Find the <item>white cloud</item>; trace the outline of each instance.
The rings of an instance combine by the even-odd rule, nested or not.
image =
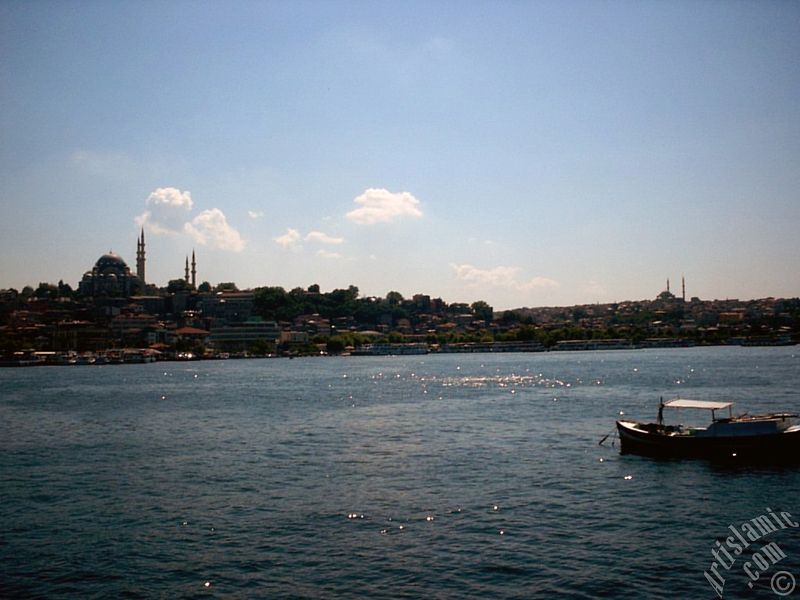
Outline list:
[[[347,219],[359,225],[370,225],[387,222],[406,217],[419,218],[423,216],[419,206],[419,201],[409,192],[394,193],[384,189],[369,188],[361,195],[355,198],[354,202],[360,206],[346,214]]]
[[[537,276],[521,284],[520,289],[526,290],[537,289],[551,289],[560,287],[560,283],[558,281],[545,277]]]
[[[194,205],[189,190],[182,192],[176,188],[168,187],[166,188],[158,188],[149,195],[146,201],[147,205],[166,205],[185,208],[190,211]]]
[[[301,235],[296,229],[288,228],[286,233],[284,235],[273,238],[274,241],[285,249],[299,249],[300,247],[298,244],[301,239]]]
[[[520,291],[527,291],[535,289],[547,289],[559,287],[559,283],[555,280],[543,277],[536,277],[526,280],[520,280],[521,269],[517,267],[498,266],[491,269],[482,269],[468,264],[456,265],[450,265],[454,269],[457,279],[465,282],[470,285],[488,287],[508,288]]]
[[[289,227],[284,235],[273,238],[274,242],[285,249],[297,252],[302,250],[301,242],[305,241],[318,244],[331,245],[339,245],[344,243],[344,238],[332,236],[320,231],[312,231],[304,236],[296,229]],[[341,255],[323,250],[319,250],[316,255],[327,258],[341,258]]]
[[[149,194],[145,202],[147,210],[134,219],[137,224],[153,234],[188,235],[197,243],[219,249],[240,252],[244,249],[244,241],[238,231],[228,223],[223,211],[217,208],[205,210],[192,218],[191,213],[195,205],[189,190],[184,191],[171,187],[158,188]]]
[[[249,217],[252,219],[258,219],[263,218],[265,213],[262,211],[254,211],[248,210],[247,212]]]
[[[308,233],[305,237],[305,241],[316,242],[323,244],[336,245],[342,244],[344,242],[344,238],[338,237],[333,237],[329,235],[319,231],[313,231]]]
[[[146,227],[151,233],[160,234],[177,234],[183,231],[187,216],[192,211],[193,203],[190,191],[182,191],[176,188],[168,187],[157,189],[149,194],[145,202],[148,209],[134,220],[141,227]]]
[[[199,243],[203,245],[209,245],[214,248],[236,252],[241,252],[244,248],[244,242],[238,231],[229,225],[223,212],[219,209],[214,208],[209,210],[205,210],[195,217],[191,222],[184,225],[184,231],[190,235]]]
[[[515,282],[519,269],[512,267],[507,267],[499,266],[492,269],[480,269],[474,266],[466,264],[460,265],[451,265],[456,273],[456,278],[465,282],[476,285],[483,285],[509,287],[512,282]]]

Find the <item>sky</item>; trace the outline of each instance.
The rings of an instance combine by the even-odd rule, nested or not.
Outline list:
[[[0,289],[63,280],[74,287],[101,254],[114,250],[135,270],[137,236],[145,228],[148,282],[162,285],[183,275],[185,257],[195,251],[199,281],[234,282],[240,287],[320,285],[323,291],[356,285],[362,296],[423,293],[452,302],[486,301],[497,309],[654,299],[670,278],[674,293],[685,275],[687,296],[705,299],[800,297],[800,3],[787,1],[407,1],[79,1],[0,1]]]

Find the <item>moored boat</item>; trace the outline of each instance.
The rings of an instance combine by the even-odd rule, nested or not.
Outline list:
[[[733,402],[716,402],[700,400],[676,399],[660,403],[657,422],[645,423],[624,419],[616,421],[621,454],[637,454],[650,456],[719,458],[743,460],[754,459],[779,462],[800,460],[800,426],[794,422],[798,415],[793,413],[772,413],[760,415],[733,415]],[[664,423],[663,408],[704,410],[712,412],[711,423],[705,427],[691,427],[680,424],[670,425]],[[726,417],[717,417],[717,411],[727,411]]]
[[[368,344],[355,349],[352,353],[353,356],[381,356],[404,355],[421,355],[428,354],[429,350],[428,343],[408,343],[404,344],[384,343]]]

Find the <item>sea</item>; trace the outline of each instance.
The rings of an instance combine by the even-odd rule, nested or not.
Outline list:
[[[0,369],[0,598],[632,598],[773,598],[800,595],[800,467],[699,460],[659,460],[619,454],[619,443],[611,432],[618,416],[654,421],[660,397],[735,401],[738,412],[800,411],[800,347],[716,347],[611,351],[236,360]],[[725,540],[761,517],[774,515],[782,526],[732,552]]]

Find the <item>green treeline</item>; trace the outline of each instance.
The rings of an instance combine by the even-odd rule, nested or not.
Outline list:
[[[482,300],[471,304],[448,304],[441,300],[421,295],[406,300],[399,292],[391,291],[384,297],[359,297],[359,289],[352,285],[345,289],[335,289],[329,292],[321,293],[318,285],[312,285],[307,290],[296,288],[288,292],[282,287],[262,287],[254,289],[254,312],[265,319],[279,321],[291,321],[301,315],[317,315],[328,320],[345,319],[361,325],[391,325],[405,319],[413,327],[419,324],[423,317],[440,316],[468,315],[488,323],[493,319],[493,308]]]

